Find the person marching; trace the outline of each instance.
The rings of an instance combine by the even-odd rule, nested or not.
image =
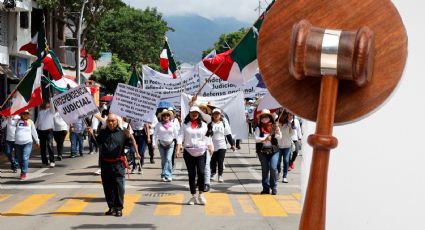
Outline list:
[[[170,118],[170,120],[174,126],[177,130],[177,133],[179,133],[181,125],[181,123],[179,119],[178,119],[176,115],[177,115],[175,109],[173,107],[169,107],[168,110],[172,112],[172,114]],[[175,138],[173,142],[174,142],[174,145],[172,159],[172,166],[174,170],[175,160],[176,150],[177,142],[177,138]]]
[[[212,156],[211,157],[212,152],[211,154],[206,154],[206,159],[204,175],[204,187],[203,191],[207,193],[210,189],[211,173],[211,169],[210,164]],[[206,104],[201,103],[198,106],[203,113],[209,115],[211,115],[212,109]],[[211,121],[207,122],[210,123],[210,122]]]
[[[285,109],[279,119],[279,127],[281,131],[281,138],[278,139],[278,140],[280,151],[277,168],[279,176],[282,171],[282,165],[281,163],[283,159],[283,177],[282,182],[284,183],[288,183],[287,176],[289,165],[289,159],[291,154],[292,138],[292,137],[296,131],[292,126],[291,123],[288,118],[290,115]]]
[[[83,155],[84,143],[84,139],[83,133],[85,129],[85,124],[83,120],[84,119],[79,118],[76,122],[70,125],[70,131],[71,151],[71,158],[75,158],[77,155],[77,150],[82,158]]]
[[[258,155],[261,165],[262,173],[262,183],[263,189],[261,194],[270,194],[270,188],[272,195],[277,195],[277,169],[279,154],[279,148],[277,139],[281,138],[280,128],[275,124],[274,118],[268,109],[264,109],[258,116],[260,123],[255,129],[256,151]]]
[[[115,114],[109,113],[107,119],[107,128],[101,129],[95,139],[99,141],[99,148],[100,152],[99,156],[100,162],[102,183],[106,200],[109,210],[104,215],[113,215],[118,217],[122,217],[122,212],[124,201],[124,197],[125,189],[124,185],[125,179],[125,170],[127,166],[123,149],[124,144],[131,141],[130,131],[127,129],[121,129],[118,124],[118,118]],[[93,132],[92,128],[88,128],[88,132],[93,136]],[[140,158],[138,152],[136,152],[138,158]],[[136,145],[135,148],[137,150]]]
[[[234,141],[233,140],[229,125],[226,125],[226,122],[224,122],[222,117],[222,113],[220,109],[217,108],[212,111],[212,121],[208,125],[209,132],[207,133],[212,135],[212,140],[215,152],[213,153],[210,165],[211,173],[211,178],[214,178],[217,170],[217,164],[218,166],[218,182],[224,182],[223,175],[223,170],[224,160],[226,152],[227,147],[226,138],[230,144],[233,151],[235,151]]]
[[[11,164],[11,169],[15,174],[17,171],[17,169],[19,165],[17,159],[16,150],[14,155],[13,153],[14,148],[15,150],[14,144],[15,146],[15,135],[16,125],[20,118],[20,116],[18,115],[13,115],[15,116],[8,117],[3,121],[1,127],[2,129],[6,127],[6,146],[5,153],[8,159]]]
[[[29,117],[29,110],[26,110],[20,114],[21,118],[16,124],[15,137],[15,149],[21,171],[20,178],[21,180],[25,180],[27,178],[27,174],[28,170],[29,160],[32,150],[33,138],[36,143],[37,147],[38,147],[40,143],[36,129],[33,121]]]
[[[289,167],[288,171],[290,171],[295,168],[294,163],[298,155],[298,152],[301,148],[300,149],[302,137],[302,132],[299,120],[292,114],[288,114],[288,121],[292,122],[291,123],[291,125],[295,132],[294,133],[292,136],[292,140],[294,144],[295,147],[290,160],[289,163]]]
[[[154,149],[157,142],[158,149],[160,153],[162,170],[161,177],[162,181],[167,182],[172,182],[172,159],[174,147],[174,141],[178,136],[178,130],[174,124],[170,121],[170,117],[174,114],[170,111],[166,109],[162,111],[162,112],[158,114],[158,118],[159,122],[154,129],[153,143]]]
[[[42,162],[46,167],[50,163],[50,167],[55,167],[55,162],[52,138],[53,140],[54,118],[54,111],[51,107],[50,102],[44,102],[41,106],[41,110],[39,111],[37,120],[36,120],[35,124],[40,141],[40,151]],[[46,151],[48,151],[49,159],[47,158]]]
[[[207,124],[202,121],[201,112],[198,106],[192,106],[189,111],[189,113],[186,117],[180,131],[177,143],[176,153],[177,157],[180,157],[180,148],[183,144],[183,155],[189,175],[189,181],[190,191],[192,196],[187,204],[192,205],[196,203],[202,205],[206,205],[206,200],[203,193],[206,156],[207,150],[211,153],[213,152],[213,148],[211,138],[206,136],[207,130]],[[196,176],[198,176],[197,182],[199,193],[198,200],[196,197]]]
[[[63,157],[63,152],[64,142],[69,129],[68,125],[67,124],[60,115],[61,114],[57,111],[56,111],[53,118],[54,123],[53,136],[56,143],[57,153],[57,161],[61,161]]]

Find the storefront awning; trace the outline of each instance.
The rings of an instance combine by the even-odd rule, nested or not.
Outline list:
[[[20,79],[16,77],[13,72],[10,68],[9,66],[1,65],[0,66],[0,75],[6,75],[7,78],[14,80],[18,80]]]

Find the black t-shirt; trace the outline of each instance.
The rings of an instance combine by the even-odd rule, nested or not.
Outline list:
[[[122,154],[123,156],[123,145],[130,140],[130,139],[125,136],[124,131],[119,128],[115,129],[116,130],[111,130],[108,128],[99,131],[97,137],[97,141],[99,145],[100,149],[100,156],[103,158],[110,159],[114,159],[119,158]]]

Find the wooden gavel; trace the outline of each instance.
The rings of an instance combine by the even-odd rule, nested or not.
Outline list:
[[[316,123],[316,133],[308,137],[308,142],[313,148],[313,152],[309,179],[300,224],[301,230],[325,230],[326,214],[326,199],[327,181],[330,150],[336,148],[338,141],[332,134],[334,124],[341,125],[357,121],[376,111],[389,97],[394,91],[401,78],[407,57],[407,34],[401,18],[391,0],[306,0],[300,1],[280,0],[275,2],[266,15],[260,30],[257,53],[260,70],[269,92],[283,107],[302,118]]]
[[[339,80],[346,80],[351,81],[359,87],[366,85],[371,80],[373,67],[374,41],[374,34],[368,27],[363,27],[356,31],[346,31],[325,29],[312,26],[307,20],[303,20],[293,26],[289,57],[289,70],[291,75],[298,80],[302,80],[308,77],[321,77],[321,86],[317,117],[316,133],[308,137],[308,142],[313,148],[313,156],[306,196],[300,224],[300,229],[325,229],[327,179],[330,150],[336,147],[338,142],[336,138],[332,136]]]

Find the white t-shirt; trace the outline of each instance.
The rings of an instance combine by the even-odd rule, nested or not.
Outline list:
[[[292,143],[292,137],[296,131],[297,130],[292,129],[291,124],[286,124],[280,125],[279,123],[279,125],[281,132],[281,138],[278,138],[279,147],[282,148],[287,148],[291,147]]]
[[[57,131],[68,131],[69,128],[67,124],[60,115],[59,112],[56,112],[54,115],[53,119],[54,123],[54,129],[52,130]]]
[[[33,137],[35,141],[38,145],[40,143],[35,126],[32,120],[28,119],[27,121],[19,120],[16,125],[15,138],[15,144],[22,145],[30,143],[33,143]]]
[[[47,130],[54,129],[54,112],[50,109],[42,109],[44,110],[40,110],[38,114],[38,117],[35,124],[37,129],[40,130]]]
[[[212,145],[212,141],[210,137],[206,137],[207,128],[207,124],[203,121],[201,126],[202,127],[193,129],[191,126],[191,122],[186,123],[188,124],[183,124],[183,126],[181,127],[177,141],[178,144],[184,144],[182,145],[186,148],[203,147],[207,147],[208,145]]]
[[[231,132],[228,125],[224,126],[224,123],[220,121],[219,123],[212,122],[212,128],[213,134],[212,137],[211,136],[215,151],[219,150],[220,149],[227,149],[226,139],[226,135],[232,134],[231,133]]]
[[[160,140],[168,142],[174,141],[172,140],[177,139],[178,135],[178,130],[173,123],[169,124],[172,125],[167,129],[164,127],[162,123],[157,123],[157,124],[154,129],[153,142],[153,143],[157,143]]]
[[[248,119],[251,120],[255,119],[254,118],[254,114],[256,109],[254,106],[250,105],[248,107],[247,105],[246,111],[248,115]]]
[[[2,126],[1,124],[2,128],[3,128],[7,127],[6,132],[6,140],[14,142],[15,140],[15,133],[17,121],[21,118],[20,117],[19,115],[15,115],[11,117],[10,117],[3,121]]]

